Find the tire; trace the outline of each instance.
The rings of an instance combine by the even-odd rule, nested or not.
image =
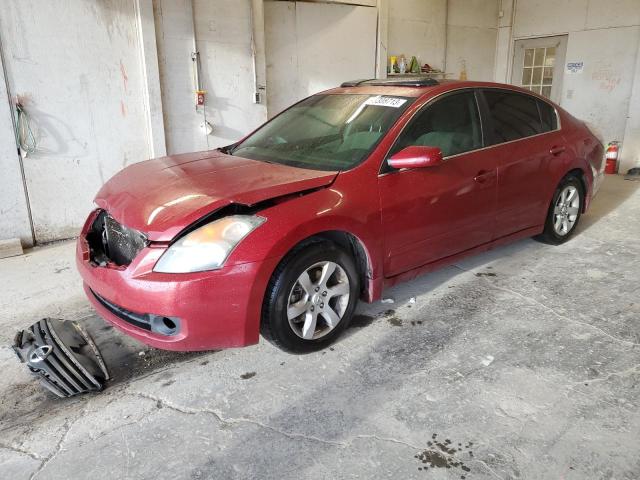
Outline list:
[[[360,292],[360,278],[353,258],[342,249],[333,243],[324,241],[315,241],[296,248],[287,255],[280,263],[273,274],[268,285],[262,309],[261,333],[264,338],[282,350],[292,353],[307,353],[324,348],[333,342],[349,324],[356,306]]]
[[[543,233],[535,238],[542,242],[554,245],[559,245],[569,240],[575,232],[579,222],[584,205],[584,189],[581,181],[575,174],[569,174],[562,180],[554,193],[553,198],[548,211]]]

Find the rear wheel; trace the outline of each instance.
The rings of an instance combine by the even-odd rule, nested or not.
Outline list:
[[[554,194],[547,216],[543,233],[535,238],[546,243],[557,245],[566,242],[572,235],[575,231],[580,218],[584,203],[584,194],[581,180],[574,175],[567,175],[560,183]]]
[[[294,250],[280,263],[273,275],[268,286],[262,312],[261,333],[269,341],[285,351],[296,353],[303,353],[318,350],[328,345],[346,328],[352,317],[360,292],[359,277],[354,261],[347,253],[331,242],[314,242]]]

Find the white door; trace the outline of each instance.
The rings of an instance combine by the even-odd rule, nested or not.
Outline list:
[[[567,42],[567,36],[560,36],[536,38],[516,41],[515,46],[511,83],[522,87],[544,96],[559,104],[562,90],[563,67],[565,59]]]
[[[265,32],[267,75],[267,116],[272,117],[287,107],[305,97],[323,90],[339,86],[343,81],[364,78],[375,78],[377,13],[376,8],[372,7],[337,4],[279,1],[266,1],[265,6]]]

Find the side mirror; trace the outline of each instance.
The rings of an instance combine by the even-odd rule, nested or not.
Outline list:
[[[394,155],[387,160],[388,165],[396,169],[409,168],[433,167],[441,164],[443,160],[442,152],[439,147],[423,146],[409,146]]]

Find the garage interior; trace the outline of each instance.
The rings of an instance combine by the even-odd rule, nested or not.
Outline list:
[[[300,478],[635,479],[639,476],[640,280],[640,182],[623,178],[630,169],[640,166],[640,0],[386,0],[330,1],[210,0],[73,0],[44,2],[9,0],[0,11],[0,168],[0,295],[0,479],[135,478]],[[75,240],[100,187],[123,167],[151,158],[207,150],[232,144],[299,99],[353,79],[387,77],[391,57],[428,64],[436,78],[480,80],[516,84],[545,95],[619,147],[617,174],[609,175],[571,241],[556,248],[527,239],[464,260],[383,292],[383,301],[360,305],[348,332],[331,348],[303,356],[285,354],[264,341],[248,348],[196,353],[175,353],[152,349],[114,330],[97,315],[86,300],[75,266]],[[17,360],[11,347],[15,332],[44,317],[78,320],[91,332],[111,370],[112,381],[104,392],[60,400],[44,390]]]

